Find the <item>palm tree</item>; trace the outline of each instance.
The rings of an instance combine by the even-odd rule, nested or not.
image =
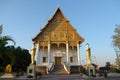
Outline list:
[[[8,36],[3,36],[1,35],[2,33],[3,28],[2,30],[2,24],[0,27],[0,47],[5,47],[8,43],[8,41],[12,41],[14,44],[15,45],[16,44],[14,40],[13,41],[12,37]]]
[[[2,25],[0,25],[0,36],[2,32]]]
[[[8,64],[12,63],[11,59],[12,61],[12,59],[9,55],[8,53],[10,53],[10,49],[8,52],[7,46],[8,47],[7,43],[8,45],[8,41],[12,41],[14,44],[15,46],[15,41],[11,38],[13,37],[7,36],[2,36],[2,34],[3,28],[1,24],[0,26],[0,67],[3,67],[1,68],[0,69],[0,71],[4,71],[5,66]]]

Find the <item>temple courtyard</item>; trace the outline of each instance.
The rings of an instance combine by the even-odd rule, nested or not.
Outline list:
[[[32,78],[28,78],[27,79],[26,74],[22,75],[23,76],[16,77],[16,73],[3,73],[5,74],[1,73],[0,74],[0,80],[120,80],[120,74],[114,73],[109,73],[107,78],[101,77],[90,77],[83,75],[84,76],[80,76],[80,74],[73,74],[63,75],[59,75],[47,74],[40,76],[42,77],[38,79]]]

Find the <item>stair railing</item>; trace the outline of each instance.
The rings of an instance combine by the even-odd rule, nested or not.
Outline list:
[[[66,62],[62,63],[65,70],[69,75],[70,72],[66,64],[64,63]]]
[[[51,68],[49,70],[50,73],[54,68],[54,64],[55,65],[53,61]]]

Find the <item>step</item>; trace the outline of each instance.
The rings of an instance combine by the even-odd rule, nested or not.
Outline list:
[[[67,74],[67,73],[64,68],[63,65],[58,65],[60,66],[54,66],[54,68],[51,72],[51,74]]]

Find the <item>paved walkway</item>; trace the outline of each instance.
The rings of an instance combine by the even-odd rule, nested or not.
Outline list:
[[[62,75],[51,75],[53,74],[45,75],[41,75],[43,76],[39,79],[36,79],[39,80],[120,80],[120,74],[113,73],[109,73],[108,76],[108,78],[100,77],[102,78],[98,77],[92,78],[86,76],[80,77],[80,75],[78,74]],[[25,73],[23,76],[16,77],[16,74],[15,73],[9,74],[11,73],[3,73],[5,74],[0,74],[0,80],[36,80],[35,78],[27,78],[26,75]]]

